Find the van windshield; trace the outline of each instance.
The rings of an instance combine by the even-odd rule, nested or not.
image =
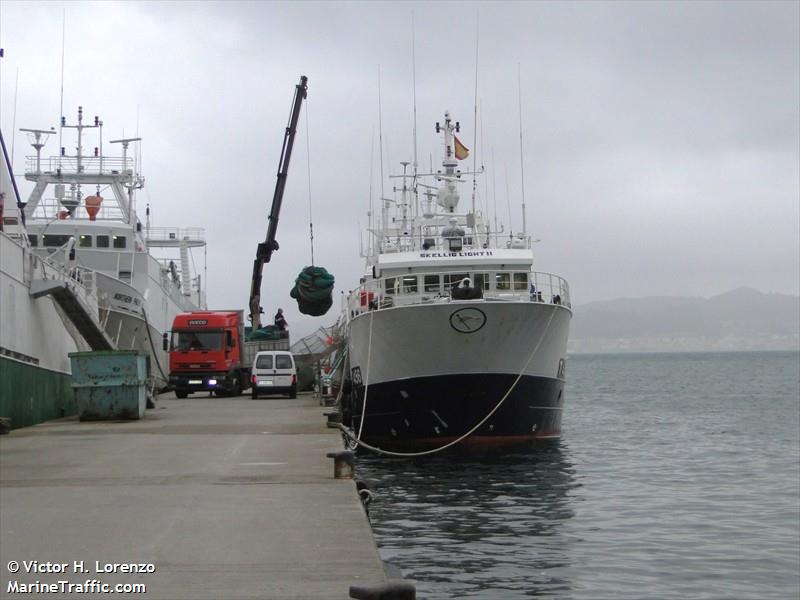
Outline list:
[[[221,350],[223,342],[223,331],[174,331],[172,335],[172,348],[179,350]]]
[[[257,357],[256,364],[256,368],[261,369],[272,369],[273,362],[272,355],[263,355]]]

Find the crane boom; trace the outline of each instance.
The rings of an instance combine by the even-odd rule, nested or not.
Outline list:
[[[260,302],[263,265],[271,260],[272,252],[279,249],[276,237],[280,210],[286,183],[291,155],[302,102],[307,97],[307,76],[301,76],[300,83],[296,86],[294,98],[288,124],[285,131],[284,141],[278,168],[277,179],[270,212],[267,235],[265,241],[258,244],[253,270],[249,302],[250,314],[253,329],[261,328],[261,320],[260,315],[263,311]]]

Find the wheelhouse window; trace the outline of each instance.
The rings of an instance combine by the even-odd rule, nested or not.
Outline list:
[[[516,291],[526,291],[528,288],[528,273],[513,273],[513,289]]]
[[[417,277],[414,275],[404,275],[402,278],[402,285],[403,293],[407,293],[411,294],[413,293],[417,293]]]
[[[511,273],[495,273],[495,289],[501,291],[510,290]]]
[[[79,247],[92,247],[92,236],[90,235],[80,235],[79,238]]]
[[[172,348],[179,350],[218,350],[222,349],[224,336],[222,331],[174,331],[172,335]]]
[[[398,294],[400,290],[400,277],[388,277],[384,280],[385,292],[387,295],[391,295]]]
[[[489,289],[490,278],[489,278],[487,273],[475,273],[473,276],[473,284],[475,288],[485,290]]]
[[[109,246],[109,236],[107,235],[98,235],[96,238],[96,247],[99,248],[108,248]]]
[[[71,236],[70,235],[52,234],[47,234],[42,236],[43,245],[47,247],[60,247],[67,243]]]
[[[272,355],[263,355],[258,357],[256,360],[256,369],[273,369],[273,359]]]
[[[446,239],[448,245],[448,249],[452,252],[460,252],[463,248],[463,238],[459,237],[450,237]]]
[[[440,288],[441,282],[439,275],[424,275],[424,291],[431,293],[436,293],[440,292]]]
[[[113,236],[113,247],[117,249],[122,249],[126,248],[126,242],[127,238],[124,236]]]
[[[445,289],[449,291],[453,287],[457,285],[465,278],[469,277],[469,273],[450,273],[444,275],[444,281]]]

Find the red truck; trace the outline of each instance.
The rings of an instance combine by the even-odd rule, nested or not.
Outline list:
[[[173,321],[171,335],[164,333],[164,349],[169,351],[169,382],[178,398],[186,398],[191,392],[204,391],[214,392],[218,396],[238,396],[242,390],[250,387],[250,374],[255,354],[261,350],[289,350],[289,339],[246,341],[243,310],[221,310],[217,311],[196,311],[178,314]]]

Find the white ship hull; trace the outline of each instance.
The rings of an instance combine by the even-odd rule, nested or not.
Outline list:
[[[566,306],[533,302],[454,301],[435,304],[416,304],[361,313],[350,322],[348,343],[353,389],[346,412],[346,423],[357,433],[364,413],[363,441],[385,449],[436,447],[462,436],[480,422],[500,403],[500,409],[467,439],[468,445],[486,445],[542,439],[557,439],[560,435],[566,348],[571,312]]]
[[[150,363],[150,373],[157,388],[165,388],[168,383],[168,356],[162,345],[162,334],[170,329],[174,317],[179,313],[197,308],[187,302],[178,302],[158,284],[152,282],[146,293],[141,292],[133,286],[106,274],[97,273],[97,285],[100,302],[100,319],[108,336],[120,350],[138,350],[148,355]]]
[[[34,299],[30,294],[31,275],[55,277],[56,270],[39,262],[21,243],[0,232],[0,417],[10,418],[12,427],[28,426],[45,420],[75,414],[74,397],[70,386],[71,376],[69,353],[91,349],[50,296]]]

